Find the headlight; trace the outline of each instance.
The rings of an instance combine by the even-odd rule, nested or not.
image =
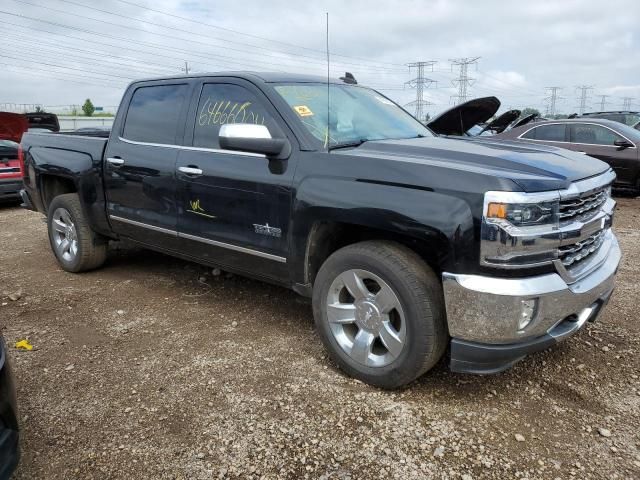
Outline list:
[[[490,221],[493,220],[505,220],[515,226],[528,226],[546,224],[551,224],[557,221],[558,208],[559,203],[556,201],[536,204],[514,203],[513,204],[493,202],[488,203],[485,218]]]
[[[486,192],[484,200],[481,233],[481,265],[504,268],[518,268],[545,265],[557,258],[560,195],[557,191],[538,193],[510,192]]]

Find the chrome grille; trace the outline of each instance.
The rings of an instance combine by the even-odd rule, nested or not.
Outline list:
[[[583,220],[595,215],[606,201],[610,194],[610,188],[606,187],[596,191],[582,195],[579,197],[560,201],[559,212],[559,218],[561,222],[569,222],[575,220]]]
[[[600,230],[600,231],[592,235],[577,243],[565,246],[559,247],[559,256],[564,266],[567,267],[574,265],[594,253],[601,247],[603,242],[604,242],[606,230]]]

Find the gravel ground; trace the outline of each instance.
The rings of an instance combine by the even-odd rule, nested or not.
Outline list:
[[[483,377],[451,374],[443,363],[402,391],[381,391],[344,376],[327,358],[313,328],[311,306],[288,290],[228,275],[213,276],[210,269],[146,251],[122,247],[113,251],[106,266],[97,271],[77,276],[61,271],[50,252],[41,215],[10,207],[0,207],[0,318],[8,345],[27,337],[35,347],[33,351],[9,350],[17,381],[21,424],[22,457],[16,479],[122,478],[185,479],[236,478],[401,478],[636,479],[640,477],[640,323],[638,317],[640,254],[640,199],[620,198],[615,225],[625,255],[612,301],[598,321],[556,348],[530,357],[502,375]]]

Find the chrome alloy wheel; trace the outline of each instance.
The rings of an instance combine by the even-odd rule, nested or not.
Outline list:
[[[332,283],[327,296],[326,305],[328,321],[334,337],[344,352],[355,361],[368,367],[383,367],[394,361],[402,352],[406,338],[406,323],[401,304],[396,294],[386,282],[373,273],[358,268],[342,272]]]
[[[52,217],[52,226],[53,230],[52,234],[55,249],[60,258],[68,262],[72,261],[76,258],[78,251],[78,243],[76,227],[72,220],[69,212],[63,208],[57,208]]]

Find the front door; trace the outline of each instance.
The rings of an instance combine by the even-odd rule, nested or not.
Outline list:
[[[626,148],[622,149],[613,144],[617,140],[626,140],[622,136],[610,129],[601,125],[576,123],[570,125],[570,148],[575,151],[579,151],[608,163],[614,170],[617,176],[616,183],[621,184],[627,184],[631,186],[635,186],[638,158],[638,151],[636,147]]]
[[[192,146],[179,152],[176,168],[178,183],[178,228],[181,241],[189,253],[208,263],[229,267],[256,275],[285,280],[289,225],[292,196],[291,188],[295,166],[297,147],[288,160],[269,160],[264,155],[220,150],[218,136],[221,125],[231,123],[250,123],[266,125],[273,137],[287,137],[293,140],[282,120],[262,92],[250,83],[245,81],[220,79],[202,84],[197,107],[192,113]]]
[[[119,124],[115,125],[105,153],[106,158],[104,172],[108,214],[113,230],[120,235],[148,244],[172,250],[177,247],[177,222],[175,166],[183,136],[189,90],[189,85],[185,83],[141,86],[132,92],[125,118]]]

